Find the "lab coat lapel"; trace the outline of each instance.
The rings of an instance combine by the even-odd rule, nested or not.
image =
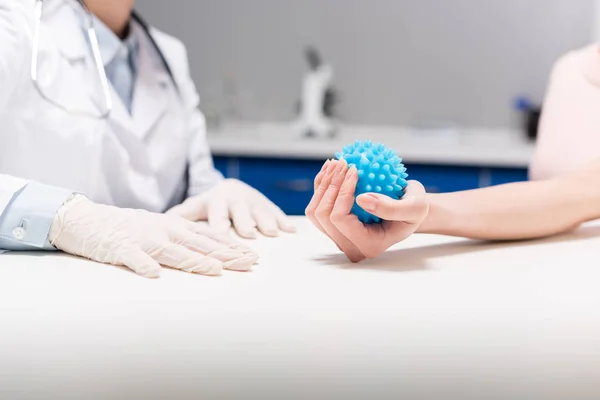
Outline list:
[[[89,112],[100,114],[105,111],[106,105],[92,53],[86,38],[78,13],[82,12],[74,2],[70,3],[65,1],[55,0],[44,7],[44,33],[50,36],[55,35],[59,47],[58,49],[62,56],[67,59],[73,68],[71,79],[81,79],[81,92],[86,94],[90,102],[89,106],[94,108]],[[131,118],[113,87],[109,83],[109,89],[112,101],[112,107],[110,119],[128,130],[132,130]]]
[[[68,71],[61,70],[60,75],[69,80],[70,88],[67,93],[54,93],[50,96],[57,98],[68,95],[69,101],[64,101],[64,104],[87,112],[100,114],[103,110],[101,103],[93,90],[102,94],[98,81],[94,63],[77,11],[75,2],[56,0],[44,5],[40,35],[41,48],[45,51],[54,51],[53,47],[46,46],[57,46],[58,51],[71,67]],[[41,63],[37,65],[42,72],[49,66]],[[45,38],[52,38],[52,43],[45,45]]]
[[[88,57],[89,51],[85,36],[81,27],[80,22],[73,4],[68,4],[63,1],[50,2],[44,6],[43,13],[43,22],[39,37],[43,38],[47,35],[50,37],[54,36],[55,42],[58,44],[60,53],[71,62],[82,61]]]
[[[109,83],[110,89],[110,93],[112,100],[112,109],[109,117],[112,122],[116,124],[125,131],[130,132],[135,132],[135,128],[134,126],[132,117],[129,113],[124,104],[122,100],[114,88],[112,84]]]
[[[168,75],[157,61],[157,57],[147,37],[142,37],[141,44],[139,49],[138,70],[137,77],[134,88],[132,108],[133,122],[135,132],[140,138],[144,138],[148,136],[152,129],[165,113],[168,107],[170,95],[169,90],[169,80]]]
[[[164,70],[147,37],[140,27],[134,25],[135,32],[140,39],[140,43],[137,67],[137,75],[133,93],[132,114],[127,110],[121,99],[110,83],[109,88],[112,101],[112,108],[109,118],[111,122],[117,125],[125,132],[129,132],[141,139],[145,138],[166,112],[171,97],[169,76]],[[82,74],[85,78],[82,84],[91,104],[95,109],[90,111],[99,113],[105,110],[105,102],[98,78],[92,54],[81,26],[75,3],[62,0],[57,0],[48,3],[54,7],[44,8],[44,24],[58,40],[60,53],[75,67],[83,68]]]

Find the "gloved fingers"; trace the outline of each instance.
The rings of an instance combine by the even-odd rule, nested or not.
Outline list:
[[[228,270],[239,271],[249,271],[258,260],[258,256],[251,254],[242,254],[241,256],[235,255],[231,252],[235,250],[220,250],[210,254],[210,256],[219,260],[223,262],[223,268]]]
[[[258,257],[258,253],[248,246],[236,240],[228,234],[219,233],[214,230],[210,227],[202,224],[192,223],[190,226],[190,230],[195,233],[201,235],[206,236],[217,242],[229,247],[240,251],[246,254],[252,254]]]
[[[287,233],[296,233],[296,228],[289,218],[280,208],[273,204],[270,205],[272,206],[266,209],[262,208],[253,209],[253,214],[258,230],[266,236],[273,237],[278,236],[280,230]]]
[[[161,267],[158,262],[149,255],[140,249],[136,248],[126,250],[120,257],[120,261],[123,265],[132,270],[138,275],[149,278],[156,278],[160,277]]]
[[[296,228],[289,217],[278,207],[274,206],[276,211],[274,211],[276,220],[277,221],[277,225],[281,231],[288,233],[296,233]]]
[[[255,221],[257,227],[260,232],[266,236],[274,237],[279,235],[279,231],[278,226],[277,217],[273,211],[261,207],[257,207],[252,210],[252,215]]]
[[[234,227],[239,235],[244,238],[252,239],[256,238],[256,222],[253,217],[249,208],[246,203],[242,202],[236,202],[231,205],[230,212],[231,218],[233,222]]]
[[[210,200],[207,206],[208,218],[209,225],[214,229],[222,233],[228,232],[231,226],[230,214],[229,205],[226,199],[215,198]]]
[[[179,205],[175,206],[166,212],[166,214],[179,216],[191,221],[196,221],[205,220],[207,217],[207,212],[205,204],[205,199],[201,196],[195,196],[189,198]]]
[[[156,258],[159,263],[166,266],[192,273],[196,273],[206,275],[220,275],[223,268],[223,263],[218,259],[199,253],[177,244],[171,243],[157,252]]]
[[[191,233],[187,233],[179,239],[178,243],[192,250],[216,259],[223,262],[223,268],[231,270],[242,271],[248,270],[256,263],[258,256],[254,254],[242,251],[217,242],[207,237]]]
[[[170,238],[174,243],[182,245],[205,255],[218,250],[230,248],[226,244],[217,242],[218,241],[202,232],[200,228],[198,231],[190,229],[180,229],[170,234]]]

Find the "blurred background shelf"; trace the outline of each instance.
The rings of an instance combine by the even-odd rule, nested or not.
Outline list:
[[[404,160],[411,178],[422,181],[429,192],[446,192],[525,180],[534,145],[526,139],[528,131],[533,141],[537,134],[537,114],[544,98],[553,64],[564,54],[600,39],[600,0],[508,0],[493,2],[467,0],[443,1],[387,0],[355,1],[333,0],[235,0],[179,2],[177,7],[165,0],[145,0],[136,6],[157,27],[180,38],[187,47],[191,74],[200,96],[200,107],[212,129],[208,138],[217,168],[230,177],[239,178],[258,188],[290,214],[302,214],[312,194],[312,180],[324,161],[354,139],[380,141],[395,149]],[[306,46],[314,47],[333,70],[333,87],[338,101],[334,103],[333,115],[345,123],[337,139],[325,141],[294,138],[287,125],[268,121],[293,121],[297,116],[307,71]],[[402,127],[415,125],[460,127],[436,131],[416,131]],[[242,123],[238,121],[260,121],[264,123]]]
[[[239,179],[257,188],[290,215],[302,215],[313,193],[313,179],[326,159],[330,158],[346,144],[355,140],[365,140],[382,141],[400,155],[408,169],[409,179],[420,180],[429,192],[448,192],[471,189],[504,183],[527,180],[527,167],[533,152],[533,146],[521,133],[504,130],[474,129],[440,133],[428,133],[402,128],[352,125],[341,127],[339,137],[329,140],[294,138],[286,125],[273,123],[249,124],[231,124],[216,131],[209,131],[208,140],[214,156],[215,167],[227,177]]]

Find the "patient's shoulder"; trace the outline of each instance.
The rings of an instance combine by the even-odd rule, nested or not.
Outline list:
[[[600,46],[593,45],[567,53],[558,60],[554,66],[549,86],[545,98],[534,156],[530,168],[530,176],[534,179],[544,179],[578,168],[584,164],[600,157],[600,112]]]
[[[600,83],[600,44],[593,44],[585,47],[570,51],[558,58],[554,64],[552,69],[551,80],[559,79],[564,76],[572,76],[572,74],[580,74],[587,79],[591,80],[595,83]]]

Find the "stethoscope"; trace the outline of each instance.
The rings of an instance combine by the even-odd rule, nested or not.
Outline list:
[[[55,106],[71,114],[100,119],[104,119],[108,117],[112,109],[112,102],[110,93],[108,80],[104,69],[104,65],[101,57],[97,37],[94,28],[94,23],[92,14],[85,4],[83,0],[76,0],[82,7],[86,14],[87,25],[86,30],[93,56],[97,74],[104,98],[104,109],[100,114],[95,114],[82,110],[78,110],[63,106],[45,95],[38,82],[38,61],[42,13],[44,0],[36,0],[34,12],[35,22],[32,49],[31,78],[35,86],[41,97]],[[179,90],[173,74],[163,53],[150,33],[150,26],[141,18],[137,12],[133,11],[131,17],[141,28],[148,39],[155,52],[158,56],[176,91],[179,95]]]

